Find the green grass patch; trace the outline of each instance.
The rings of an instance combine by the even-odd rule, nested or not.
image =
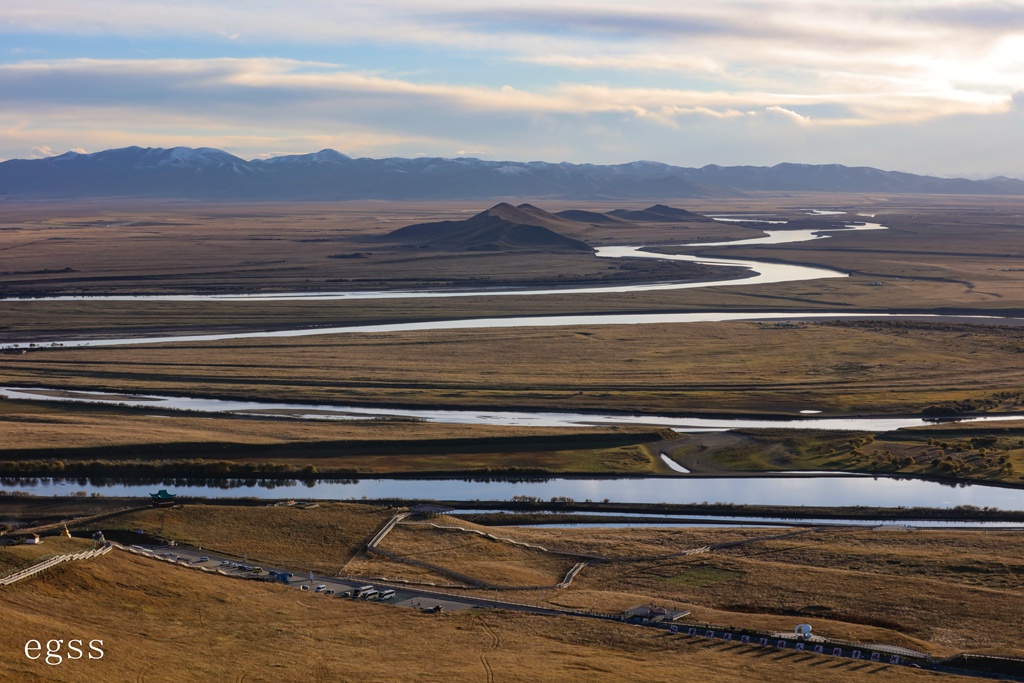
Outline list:
[[[709,586],[737,578],[743,573],[711,566],[696,566],[666,579],[670,583],[689,587],[700,588]]]

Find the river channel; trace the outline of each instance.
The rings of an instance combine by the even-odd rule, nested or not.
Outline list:
[[[774,419],[711,417],[639,414],[523,411],[394,408],[246,401],[144,394],[120,394],[92,391],[57,390],[41,388],[0,387],[0,397],[19,400],[79,402],[164,410],[322,420],[362,420],[378,418],[412,419],[438,423],[533,427],[586,427],[598,425],[632,425],[666,427],[679,432],[692,433],[746,428],[797,429],[824,429],[879,432],[953,421],[949,419],[931,419],[918,416],[826,418],[808,416]],[[955,421],[982,422],[1024,420],[1024,414],[968,417]]]
[[[753,505],[777,505],[953,508],[962,505],[997,507],[1004,510],[1024,510],[1024,490],[977,485],[955,486],[920,480],[862,476],[815,476],[808,476],[590,479],[582,478],[557,478],[539,481],[489,481],[426,479],[363,479],[352,481],[283,482],[279,481],[237,481],[220,486],[170,479],[145,484],[92,482],[88,480],[10,479],[0,480],[0,487],[9,491],[22,491],[44,496],[100,493],[104,496],[145,497],[163,487],[183,496],[276,498],[347,500],[390,498],[434,500],[491,501],[511,500],[515,496],[533,496],[545,500],[563,496],[579,501],[688,504],[708,502]]]
[[[514,496],[561,497],[595,501],[688,503],[711,502],[764,505],[953,507],[964,505],[1024,510],[1024,490],[983,486],[951,486],[919,480],[844,476],[820,476],[697,478],[684,475],[673,478],[595,479],[553,479],[542,481],[492,481],[367,479],[353,482],[323,481],[313,483],[237,482],[231,488],[171,480],[163,483],[183,495],[274,498],[351,499],[390,497],[453,500],[508,500]],[[444,422],[531,426],[579,426],[601,424],[657,425],[688,432],[760,427],[883,431],[927,424],[923,418],[795,418],[787,420],[725,419],[672,416],[494,411],[418,410],[228,401],[148,395],[123,395],[0,387],[1,396],[19,399],[85,401],[172,410],[269,415],[306,419],[411,418]],[[340,292],[213,295],[93,296],[3,300],[8,301],[70,300],[265,301],[396,298],[434,298],[631,292],[764,284],[847,276],[842,272],[821,268],[684,254],[659,254],[639,245],[600,248],[596,255],[608,258],[648,258],[688,261],[750,270],[750,276],[720,281],[520,290]],[[35,346],[105,346],[369,332],[610,324],[646,324],[807,318],[876,317],[860,313],[711,313],[496,318],[221,334],[35,342]],[[43,495],[100,494],[107,496],[146,496],[159,486],[149,484],[91,483],[87,481],[41,479],[0,481],[0,488]],[[763,237],[729,242],[679,245],[692,248],[788,243],[827,238],[823,230],[766,230]],[[847,225],[844,231],[887,229],[877,223]],[[980,317],[964,318],[976,322],[1022,322],[1013,319]],[[974,418],[974,420],[1023,419],[1024,415]]]
[[[268,293],[143,295],[93,295],[3,299],[3,301],[170,301],[245,301],[256,302],[312,300],[351,300],[429,298],[452,298],[505,296],[576,295],[674,290],[726,286],[746,286],[826,278],[847,277],[846,273],[830,269],[789,264],[681,254],[657,253],[658,246],[609,246],[595,248],[595,255],[602,258],[640,258],[681,261],[749,270],[749,276],[715,281],[687,282],[656,282],[626,285],[520,289],[510,288],[494,288],[482,290],[408,290]],[[731,241],[672,245],[664,248],[674,249],[796,243],[828,238],[828,232],[848,232],[889,229],[878,223],[862,223],[829,230],[766,230],[762,237]]]

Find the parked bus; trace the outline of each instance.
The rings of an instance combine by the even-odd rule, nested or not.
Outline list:
[[[370,585],[367,585],[360,587],[353,590],[352,595],[353,598],[359,598],[363,596],[363,594],[369,591],[375,591],[374,586]]]
[[[379,592],[379,600],[386,600],[395,597],[396,591],[392,589],[387,589]]]

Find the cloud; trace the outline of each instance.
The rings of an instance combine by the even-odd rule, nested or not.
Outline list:
[[[989,2],[893,3],[876,0],[734,0],[668,4],[658,0],[607,0],[584,3],[568,0],[494,0],[483,8],[460,0],[437,0],[428,4],[411,0],[354,0],[340,4],[311,0],[253,5],[241,0],[176,4],[174,12],[155,0],[95,0],[84,5],[76,0],[6,0],[0,30],[20,34],[187,38],[187,43],[208,40],[211,48],[248,44],[284,63],[296,49],[372,46],[376,61],[356,65],[354,72],[388,79],[387,52],[401,54],[412,45],[421,45],[428,55],[443,54],[500,66],[503,79],[528,92],[519,79],[505,77],[521,65],[575,73],[592,84],[621,82],[624,74],[635,74],[647,84],[662,78],[661,90],[700,88],[708,93],[703,102],[662,101],[661,106],[712,106],[714,91],[727,91],[757,108],[828,102],[848,106],[851,117],[882,124],[983,110],[996,111],[1011,92],[1020,88],[1024,49],[1007,31],[1024,30],[1016,19],[1024,10],[1014,4]],[[451,86],[488,83],[487,75],[459,79],[428,63],[418,83]],[[561,73],[539,76],[535,70],[524,81],[551,83],[570,81]],[[297,85],[300,75],[286,68],[282,74]],[[620,105],[659,109],[649,101]],[[961,19],[970,30],[956,30]]]
[[[647,70],[674,71],[721,76],[725,76],[726,70],[721,62],[713,58],[688,55],[657,53],[633,53],[621,55],[585,55],[547,54],[516,58],[520,61],[576,70],[600,70],[643,71]]]
[[[391,129],[403,138],[453,138],[469,118],[482,115],[509,126],[511,121],[547,116],[583,117],[600,114],[620,114],[667,126],[678,126],[680,117],[736,118],[740,112],[755,110],[805,125],[881,125],[904,121],[921,121],[961,113],[998,113],[1010,107],[1010,95],[982,94],[956,96],[935,85],[930,89],[911,90],[898,78],[889,79],[880,95],[865,87],[855,75],[838,82],[837,92],[791,93],[766,90],[715,90],[615,86],[570,81],[533,89],[422,82],[362,73],[331,64],[279,59],[140,60],[76,60],[0,65],[0,90],[5,94],[0,113],[30,119],[42,113],[53,121],[74,117],[101,127],[106,117],[118,118],[117,109],[129,112],[129,120],[141,115],[153,121],[206,120],[205,127],[264,127],[264,120],[270,125],[313,126],[326,131],[332,124],[369,130]]]
[[[869,154],[886,157],[889,131],[942,148],[942,138],[928,138],[952,121],[990,122],[1000,131],[1024,105],[1024,11],[1018,2],[950,0],[722,0],[671,4],[660,0],[494,0],[484,5],[463,0],[350,0],[345,3],[299,0],[283,4],[263,0],[167,3],[155,0],[5,0],[0,30],[16,37],[21,54],[7,53],[0,67],[0,155],[17,157],[33,147],[98,149],[123,144],[206,144],[253,156],[273,150],[308,151],[331,145],[347,153],[381,155],[488,150],[488,156],[606,160],[700,156],[709,162],[765,160],[780,154],[816,156],[828,152],[870,163]],[[176,54],[177,48],[216,58],[139,59],[139,54]],[[25,61],[24,55],[71,54],[80,47],[89,58]],[[971,123],[982,148],[993,134]],[[967,158],[957,149],[950,164]]]
[[[771,114],[777,114],[789,120],[802,125],[811,123],[811,119],[809,117],[801,115],[794,111],[778,106],[770,106],[765,108],[765,111]]]
[[[30,158],[34,159],[51,157],[58,154],[50,146],[33,146],[31,152]]]
[[[969,30],[982,30],[988,32],[1024,31],[1024,7],[1018,3],[994,2],[971,0],[971,2],[965,2],[918,8],[908,11],[906,16],[923,21],[948,25],[960,31]]]
[[[672,8],[641,3],[630,5],[569,5],[562,3],[552,3],[530,7],[502,7],[493,3],[482,8],[437,11],[430,19],[435,22],[484,27],[491,33],[561,34],[571,32],[604,36],[645,37],[668,35],[675,37],[688,36],[713,36],[736,33],[740,28],[721,15],[706,12]]]

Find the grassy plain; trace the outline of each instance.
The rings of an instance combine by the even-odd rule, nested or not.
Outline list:
[[[341,335],[292,339],[181,343],[100,349],[57,349],[0,358],[0,376],[13,385],[161,393],[336,404],[604,410],[657,413],[744,413],[792,415],[806,408],[833,414],[912,414],[933,405],[969,399],[981,401],[1004,395],[987,409],[1015,410],[1024,378],[1024,328],[933,323],[877,322],[850,323],[806,322],[795,324],[735,322],[559,328],[472,330]]]
[[[13,295],[167,292],[308,291],[351,289],[380,289],[521,283],[544,284],[617,281],[651,277],[685,277],[707,273],[707,269],[693,264],[636,264],[601,260],[587,254],[551,253],[540,250],[512,252],[448,252],[413,248],[383,241],[379,237],[408,224],[446,220],[461,220],[490,206],[487,202],[412,203],[352,202],[337,204],[272,204],[250,205],[174,203],[37,203],[25,202],[0,207],[0,219],[6,223],[0,234],[0,294]],[[706,240],[757,233],[747,228],[704,222],[680,226],[660,224],[620,228],[619,239]],[[581,224],[574,236],[595,244],[612,240],[605,229]]]
[[[12,546],[0,545],[0,576],[4,576],[24,568],[55,555],[78,552],[89,549],[93,546],[92,541],[80,538],[67,538],[63,536],[47,536],[43,543],[31,545],[21,544]]]
[[[650,602],[693,610],[687,621],[764,629],[791,630],[795,620],[810,620],[821,635],[858,642],[884,642],[943,655],[964,649],[1024,655],[1014,633],[1023,624],[1021,591],[1024,573],[1020,532],[969,532],[848,528],[816,530],[780,539],[778,529],[556,529],[503,527],[490,533],[556,550],[608,557],[608,562],[591,562],[566,590],[510,591],[511,599],[609,613]],[[488,580],[515,577],[523,584],[537,580],[542,569],[551,577],[561,565],[550,566],[554,558],[569,566],[575,561],[558,555],[545,561],[542,554],[470,535],[408,524],[401,535],[387,539],[390,550]],[[364,576],[404,577],[402,566],[374,556],[359,555],[349,567]],[[748,540],[756,541],[697,555],[672,557],[680,552],[710,544]],[[448,582],[445,576],[426,576],[415,567],[409,579]],[[995,621],[1007,627],[997,635],[985,630]],[[439,523],[478,528],[468,523],[444,520]]]
[[[288,465],[295,469],[309,463],[320,473],[398,474],[420,472],[465,472],[515,468],[553,472],[628,473],[667,473],[665,465],[643,445],[663,437],[659,430],[641,427],[533,428],[433,423],[409,420],[300,421],[284,417],[223,415],[199,417],[172,411],[135,409],[109,406],[43,404],[13,400],[0,402],[0,423],[4,436],[0,457],[8,462],[81,462],[108,463],[127,461],[171,467],[185,460],[211,463],[228,460],[237,465]]]
[[[839,234],[824,240],[787,245],[702,248],[701,254],[775,259],[840,268],[851,277],[754,287],[734,286],[689,290],[590,295],[314,302],[32,302],[0,301],[0,342],[73,337],[119,330],[137,334],[208,329],[272,328],[459,317],[681,310],[888,310],[1018,312],[1024,291],[1024,275],[1015,265],[1021,257],[1021,201],[1013,198],[926,197],[856,197],[815,195],[688,205],[691,209],[726,213],[744,211],[806,221],[807,206],[841,206],[852,214],[872,213],[892,230]],[[708,275],[689,264],[600,259],[587,254],[531,252],[440,252],[408,249],[380,243],[379,236],[408,223],[461,217],[487,207],[475,204],[391,204],[230,206],[166,205],[162,207],[23,203],[4,207],[1,217],[8,225],[0,234],[0,292],[6,294],[146,293],[204,291],[306,291],[497,285],[534,285],[686,279]],[[663,244],[696,243],[759,236],[760,229],[723,223],[699,222],[677,226],[669,224],[583,228],[578,236],[593,244]],[[567,205],[542,202],[543,208],[556,210]],[[603,211],[616,205],[586,207]]]
[[[297,682],[422,680],[427,681],[517,680],[528,681],[619,681],[633,678],[641,668],[647,681],[675,681],[682,676],[718,683],[748,680],[885,681],[931,681],[935,675],[906,668],[712,643],[624,625],[588,620],[473,611],[437,616],[409,610],[302,594],[287,588],[241,582],[114,552],[98,559],[58,568],[3,591],[4,628],[0,632],[0,679],[30,682],[87,680],[167,682],[191,679]],[[59,667],[26,660],[21,652],[25,642],[30,639],[103,639],[104,658],[100,660],[64,661]]]
[[[141,530],[148,534],[217,550],[240,557],[245,556],[268,563],[332,574],[338,573],[373,534],[394,512],[383,508],[354,504],[324,504],[308,510],[290,507],[198,505],[134,512],[104,521],[104,529]]]
[[[877,433],[810,430],[800,432],[769,430],[737,430],[726,433],[686,435],[658,444],[658,449],[696,474],[712,474],[793,470],[863,472],[897,475],[921,476],[929,478],[1020,485],[1024,480],[1024,429],[1021,422],[1008,422],[937,425]]]
[[[858,642],[889,643],[944,656],[961,650],[1024,656],[1016,635],[1024,624],[1024,537],[1019,532],[842,528],[827,528],[792,534],[780,529],[616,528],[601,529],[487,528],[453,518],[437,517],[426,522],[468,530],[439,529],[420,522],[403,524],[384,540],[386,549],[408,559],[423,561],[508,588],[488,589],[482,594],[522,602],[612,613],[650,602],[693,610],[690,622],[786,631],[808,620],[821,635]],[[104,522],[104,528],[139,529],[260,561],[322,572],[443,584],[453,584],[451,577],[361,552],[362,544],[395,511],[334,502],[312,509],[187,505],[183,508],[142,511]],[[552,586],[578,558],[556,552],[605,558],[591,561],[567,589],[522,590],[528,586]],[[541,547],[531,549],[479,536],[473,529]],[[683,555],[685,550],[727,544],[702,554]]]
[[[341,403],[681,412],[793,413],[811,408],[834,414],[911,412],[973,401],[985,410],[1012,410],[1019,405],[1024,342],[1017,330],[977,325],[731,324],[413,333],[76,350],[50,349],[0,357],[0,382],[19,385]],[[615,624],[488,613],[433,617],[208,576],[119,554],[56,569],[2,591],[0,678],[15,680],[171,680],[210,678],[257,680],[480,680],[598,680],[699,678],[703,680],[925,680],[925,672],[685,640]],[[622,294],[314,302],[176,302],[0,301],[0,344],[94,336],[258,329],[482,316],[714,310],[843,310],[1020,315],[1024,298],[1024,204],[1015,199],[806,195],[686,205],[692,210],[803,215],[812,207],[873,214],[892,230],[841,235],[815,242],[771,247],[702,247],[704,255],[768,258],[842,269],[850,277],[754,287],[735,286]],[[587,566],[568,590],[509,591],[518,600],[611,612],[651,601],[693,609],[694,621],[784,630],[809,619],[824,635],[949,653],[963,649],[1021,655],[1023,543],[1020,533],[838,529],[742,545],[701,555],[665,557],[713,542],[770,536],[769,530],[502,530],[500,534],[553,549],[605,555],[610,561]],[[611,262],[583,254],[505,253],[431,253],[381,246],[377,236],[408,223],[464,217],[482,205],[206,206],[5,204],[0,232],[0,295],[217,291],[221,292],[606,283],[708,276],[708,270],[649,262]],[[293,453],[341,463],[334,445],[559,436],[564,433],[398,423],[299,424],[280,419],[163,417],[122,410],[3,403],[0,408],[5,448],[37,451],[145,449],[238,445],[252,460]],[[358,552],[389,511],[329,504],[314,510],[201,506],[138,512],[103,525],[137,528],[264,561],[331,571],[436,581],[429,573]],[[868,443],[786,442],[756,433],[757,452],[719,453],[717,466],[736,469],[784,456],[846,467],[937,468],[953,476],[986,476],[1021,461],[1015,434],[932,434],[915,437],[880,435]],[[408,526],[388,538],[388,549],[520,587],[557,579],[568,561],[461,534]],[[698,223],[681,227],[651,224],[624,234],[586,227],[579,236],[594,244],[707,242],[760,234],[737,225]],[[48,667],[19,655],[27,638],[104,638],[105,660]],[[520,461],[575,468],[652,467],[651,454],[616,450],[528,451]],[[416,453],[403,467],[483,466],[517,457],[503,452]],[[382,472],[396,464],[378,453],[362,452],[359,466]],[[701,447],[678,443],[683,463]]]
[[[910,413],[969,401],[992,411],[1018,409],[1024,370],[1024,334],[1015,329],[970,324],[799,323],[798,325],[729,323],[387,333],[87,349],[50,348],[20,355],[0,354],[0,381],[6,384],[343,404],[790,415],[809,408],[833,415]],[[593,295],[275,302],[119,301],[0,301],[0,343],[124,334],[165,334],[391,322],[457,317],[711,310],[863,311],[1020,314],[1024,300],[1023,202],[1009,198],[810,195],[687,203],[691,210],[808,220],[808,208],[846,209],[850,218],[880,221],[892,229],[833,235],[828,239],[786,245],[696,248],[702,254],[775,259],[838,268],[850,277],[770,285]],[[708,276],[686,264],[600,259],[584,253],[415,251],[380,241],[381,234],[410,223],[461,218],[487,207],[478,203],[393,204],[369,202],[330,205],[62,204],[5,204],[0,233],[0,293],[7,294],[318,290],[607,283]],[[448,457],[412,442],[527,437],[497,428],[375,423],[357,427],[292,426],[281,420],[159,417],[59,407],[30,418],[21,407],[1,410],[7,450],[28,458],[61,447],[60,457],[96,457],[95,448],[129,458],[137,445],[150,457],[214,457],[217,450],[253,463],[285,458],[368,472],[477,469],[495,466],[533,467],[556,472],[660,472],[661,464],[636,450],[580,448],[471,449],[451,447]],[[678,225],[584,226],[574,236],[596,244],[695,244],[760,235],[757,227],[704,221]],[[376,440],[405,450],[403,462],[371,452],[352,452],[352,442]],[[557,202],[538,202],[546,209],[580,208]]]

